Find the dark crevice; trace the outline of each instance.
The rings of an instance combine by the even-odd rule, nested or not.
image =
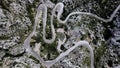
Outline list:
[[[104,36],[105,40],[108,40],[112,35],[111,31],[110,30],[106,28],[105,33],[104,31]]]
[[[108,64],[107,62],[108,66],[112,67],[113,65],[113,61],[112,60],[108,60]]]
[[[3,57],[20,57],[24,55],[25,51],[22,53],[17,55],[13,55],[7,52],[6,51],[6,55]]]
[[[119,42],[120,44],[120,39],[115,42]]]

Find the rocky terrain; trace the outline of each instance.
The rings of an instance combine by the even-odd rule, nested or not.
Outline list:
[[[77,42],[82,41],[84,40],[88,42],[94,53],[94,64],[94,68],[120,68],[120,9],[118,10],[111,21],[107,22],[102,21],[93,17],[85,15],[72,15],[65,24],[59,23],[57,16],[59,8],[56,9],[56,13],[54,14],[53,23],[56,35],[55,40],[54,37],[53,36],[51,24],[51,16],[54,8],[56,4],[60,2],[65,5],[64,6],[63,13],[60,19],[65,20],[68,15],[73,12],[86,12],[94,14],[100,17],[105,19],[109,19],[115,10],[120,4],[120,0],[0,0],[0,68],[43,68],[47,67],[36,57],[38,56],[42,57],[45,61],[50,60],[54,60],[58,56],[65,52],[76,45]],[[91,54],[89,48],[85,47],[84,46],[77,47],[64,57],[63,57],[53,64],[50,68],[91,68]],[[43,14],[40,18],[38,14],[38,18],[39,19],[37,24],[36,27],[34,27],[38,11],[39,5],[41,5],[42,4],[46,6],[47,6],[47,17],[46,28],[44,29],[44,22],[43,18],[44,16],[44,11],[41,12],[43,13],[38,13]],[[46,43],[45,38],[44,40],[44,35],[47,40],[53,38],[54,40],[52,43]],[[34,28],[36,28],[35,34],[33,35],[29,41],[27,39],[32,32],[34,32]],[[27,52],[27,50],[29,47],[35,52]],[[31,45],[27,48],[25,46],[25,44],[29,44]],[[43,34],[45,30],[47,30],[46,31],[46,35]],[[61,45],[60,49],[59,49],[58,45]]]

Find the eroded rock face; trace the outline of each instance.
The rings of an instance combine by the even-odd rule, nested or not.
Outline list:
[[[119,67],[120,62],[119,64],[120,58],[119,60],[120,54],[120,26],[119,28],[120,22],[119,24],[120,20],[120,16],[119,13],[120,15],[120,11],[117,16],[116,14],[116,17],[114,21],[113,20],[113,25],[114,25],[111,29],[110,27],[111,35],[108,40],[107,39],[108,44],[107,48],[105,52],[106,55],[103,55],[102,59],[101,59],[103,63],[103,65],[106,64],[105,66],[114,67],[118,68],[116,67],[120,68]]]
[[[0,58],[1,61],[0,62],[1,66],[0,67],[10,68],[8,64],[8,66],[9,67],[4,66],[7,65],[7,63],[1,64],[2,63],[6,60],[6,62],[7,60],[8,62],[7,57],[13,58],[9,61],[11,62],[15,61],[12,59],[16,58],[13,56],[22,56],[24,54],[24,50],[25,50],[23,46],[23,39],[27,36],[24,34],[28,34],[28,33],[30,30],[30,28],[32,24],[29,17],[28,16],[27,8],[26,8],[28,1],[20,0],[2,0],[0,4],[0,55],[1,53]],[[11,67],[13,66],[11,65],[10,65]],[[9,65],[9,62],[8,63]]]
[[[26,52],[23,46],[23,42],[33,29],[34,22],[34,18],[36,13],[36,9],[40,2],[36,0],[31,3],[27,0],[2,0],[0,3],[0,67],[9,68],[38,68],[42,67],[40,63],[40,62],[29,53]],[[61,48],[64,51],[74,46],[74,43],[80,41],[80,40],[84,40],[88,41],[94,50],[95,60],[95,68],[110,67],[119,67],[120,63],[120,16],[120,12],[119,10],[113,21],[109,23],[105,23],[96,19],[92,17],[87,16],[75,15],[71,16],[66,25],[60,24],[56,18],[54,22],[55,30],[59,28],[63,28],[64,32],[67,37],[67,39]],[[61,2],[65,5],[64,12],[61,18],[65,19],[68,14],[75,11],[81,11],[93,13],[101,17],[105,18],[109,18],[112,13],[116,7],[120,4],[120,0],[116,0],[114,3],[112,0],[108,1],[104,0],[99,1],[85,0],[51,0],[53,3],[58,4],[56,3]],[[52,68],[77,68],[84,67],[82,68],[90,67],[90,62],[89,53],[87,49],[83,47],[79,47],[81,48],[77,48],[67,56],[63,58],[51,67]],[[60,53],[56,50],[58,40],[56,39],[54,43],[50,44],[47,44],[43,41],[42,36],[43,23],[40,23],[37,25],[41,27],[37,28],[37,32],[36,34],[32,39],[30,45],[31,43],[31,48],[34,49],[36,43],[40,43],[42,45],[37,49],[40,51],[36,51],[44,58],[42,59],[48,60],[55,59]],[[49,6],[50,4],[47,6],[51,8],[48,9],[48,21],[46,29],[47,34],[47,38],[51,38],[50,28],[51,28],[49,23],[50,19],[51,12],[54,5],[52,3],[52,6],[53,7]],[[108,30],[111,32],[110,36],[106,37],[109,33],[107,35],[106,30]],[[57,38],[60,37],[62,38],[62,36],[58,34],[57,33]]]
[[[5,52],[3,51],[2,51],[0,53],[0,60],[3,60],[1,59],[5,56]]]
[[[8,68],[40,68],[40,64],[39,64],[35,61],[34,60],[24,56],[20,57],[16,57],[12,58],[13,57],[8,57],[4,58],[3,63],[2,62],[3,67]]]
[[[27,11],[25,3],[26,5],[26,3],[19,1],[10,1],[10,2],[6,0],[4,1],[3,1],[1,5],[2,7],[0,9],[0,27],[1,25],[0,30],[0,44],[1,48],[6,49],[10,49],[8,48],[16,45],[20,42],[22,43],[22,40],[26,33],[27,34],[29,31],[29,27],[31,26],[31,22],[29,18],[27,16]],[[18,5],[20,6],[15,6]],[[21,3],[18,3],[19,2]],[[8,5],[10,6],[7,6]]]
[[[17,45],[9,49],[9,52],[10,54],[15,56],[23,53],[25,49],[24,48],[22,45]]]

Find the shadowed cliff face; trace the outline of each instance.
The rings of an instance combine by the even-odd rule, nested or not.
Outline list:
[[[56,17],[54,18],[53,22],[55,29],[56,33],[59,28],[63,28],[65,35],[62,35],[64,34],[58,32],[55,40],[52,44],[45,43],[42,37],[43,37],[43,22],[40,17],[40,23],[38,23],[36,31],[37,31],[35,36],[33,36],[30,43],[30,47],[34,50],[45,60],[51,60],[56,58],[56,57],[61,53],[57,51],[58,39],[63,40],[66,35],[67,39],[61,48],[64,52],[65,51],[75,45],[74,44],[73,42],[77,42],[83,40],[85,40],[89,42],[91,46],[94,50],[94,64],[95,68],[107,68],[111,67],[114,68],[118,66],[120,66],[120,19],[120,10],[119,10],[111,22],[106,23],[92,17],[83,15],[74,15],[69,18],[66,24],[60,24]],[[38,6],[42,3],[38,1],[40,0],[34,0],[32,4],[27,0],[4,0],[0,1],[0,68],[23,68],[43,68],[43,67],[39,61],[29,53],[26,52],[23,46],[24,41],[32,31],[35,20],[35,16],[37,12],[37,10]],[[103,18],[110,18],[110,16],[120,3],[120,1],[118,0],[115,1],[111,0],[50,0],[55,4],[59,3],[57,2],[61,2],[65,5],[63,11],[64,9],[61,19],[64,21],[68,14],[69,14],[76,11],[87,12],[95,14]],[[83,47],[78,47],[73,50],[70,54],[54,64],[51,68],[81,68],[90,67],[90,61],[89,52],[87,48]],[[48,8],[47,18],[46,33],[46,39],[50,39],[52,35],[51,29],[50,22],[52,11],[53,8]],[[42,0],[46,2],[48,1],[46,0]]]

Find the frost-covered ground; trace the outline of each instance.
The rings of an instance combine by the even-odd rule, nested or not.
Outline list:
[[[90,67],[99,68],[119,68],[120,66],[120,12],[120,0],[66,0],[15,0],[1,0],[0,3],[0,68],[42,68],[46,67],[55,68],[92,68]],[[68,18],[67,16],[72,13],[74,14]],[[80,12],[76,14],[74,12]],[[84,13],[79,13],[81,12],[86,12]],[[108,20],[104,20],[104,19],[108,19]],[[112,15],[113,17],[110,16]],[[54,61],[49,61],[52,60]]]

